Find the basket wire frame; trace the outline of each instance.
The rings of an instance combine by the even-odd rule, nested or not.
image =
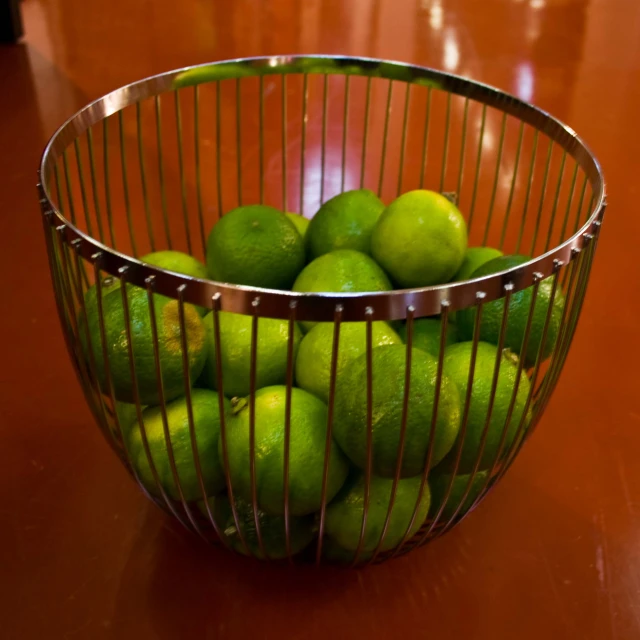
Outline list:
[[[348,564],[376,562],[402,554],[449,530],[467,514],[503,476],[544,412],[564,365],[581,310],[605,206],[604,184],[598,163],[575,133],[548,115],[498,90],[429,69],[368,59],[311,57],[277,57],[232,61],[171,72],[119,89],[78,112],[53,136],[42,159],[39,190],[53,286],[67,346],[89,406],[104,436],[149,498],[204,539],[269,560],[269,550],[262,535],[256,477],[256,396],[260,318],[279,318],[287,322],[286,397],[284,424],[283,514],[286,558],[325,562],[326,520],[341,330],[344,322],[365,322],[367,426],[364,503],[359,542]],[[450,195],[466,217],[471,244],[491,244],[510,254],[526,250],[531,260],[521,267],[473,281],[375,294],[302,294],[230,285],[176,274],[138,261],[140,254],[174,248],[204,259],[207,233],[219,217],[237,205],[259,202],[311,216],[328,198],[352,188],[370,188],[387,202],[409,189],[430,188]],[[291,546],[290,466],[296,323],[305,320],[332,322],[333,330],[322,487],[315,542],[298,557]],[[373,460],[373,406],[377,385],[373,369],[373,321],[406,322],[406,357],[400,431],[389,505],[375,549],[365,550]],[[238,545],[232,545],[210,507],[196,434],[185,305],[206,306],[214,342],[222,466]],[[423,471],[413,514],[399,544],[384,550],[400,480],[412,386],[421,383],[411,375],[415,320],[438,314],[441,320],[434,401]],[[249,383],[249,469],[256,544],[247,540],[237,508],[237,491],[230,474],[220,313],[230,311],[251,316]],[[428,488],[444,369],[444,354],[454,312],[475,306],[472,349],[460,431],[451,454],[455,461],[442,502],[412,536],[420,502]],[[538,294],[542,282],[552,283],[540,344],[546,344],[556,296],[565,298],[558,334],[550,356],[543,360],[541,348],[530,368],[521,359],[494,462],[481,470],[502,362],[512,295],[530,287],[532,296],[520,352],[527,353]],[[160,294],[176,300],[191,453],[201,496],[201,507],[185,498],[169,428],[154,296]],[[102,289],[116,279],[120,283],[130,375],[143,448],[154,486],[144,486],[129,455],[109,358]],[[146,291],[164,443],[176,497],[170,496],[158,473],[144,425],[131,327],[129,292],[138,287]],[[504,300],[488,408],[475,461],[460,498],[449,504],[468,425],[482,315],[487,303]],[[101,352],[96,355],[86,320],[85,295],[91,286],[96,288]],[[522,373],[531,380],[525,407],[512,440],[508,436]],[[479,489],[472,489],[480,471],[487,471]],[[102,383],[96,356],[100,355],[106,371]]]

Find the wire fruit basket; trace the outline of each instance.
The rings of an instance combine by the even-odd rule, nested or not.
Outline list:
[[[605,206],[604,181],[597,161],[573,131],[544,112],[494,88],[430,69],[373,59],[292,56],[247,59],[203,65],[161,74],[113,91],[75,114],[52,136],[41,162],[39,192],[53,284],[68,350],[89,405],[104,436],[148,497],[201,538],[262,559],[359,564],[377,562],[402,554],[448,531],[476,506],[505,473],[543,413],[563,367],[579,317]],[[491,246],[506,254],[525,254],[528,258],[493,274],[421,288],[377,292],[305,293],[230,284],[176,272],[140,259],[150,252],[181,251],[204,261],[209,231],[226,212],[243,205],[261,203],[311,218],[323,203],[344,191],[368,188],[387,203],[408,190],[427,189],[446,195],[465,215],[470,245]],[[340,336],[357,322],[363,334],[359,396],[362,415],[361,460],[334,483],[336,460],[346,458],[334,438],[341,428]],[[261,407],[273,400],[273,388],[261,389],[261,336],[268,340],[265,319],[279,321],[286,348],[280,374],[280,437],[268,492],[262,460]],[[329,327],[328,394],[324,401],[302,402],[295,369],[300,323],[325,323]],[[449,339],[463,313],[468,319],[467,351],[456,436],[443,465],[438,457],[438,414],[445,411]],[[225,392],[225,317],[232,313],[244,316],[248,358],[239,398]],[[404,332],[402,368],[389,378],[376,373],[375,327],[382,321]],[[383,451],[390,465],[379,475],[377,434],[381,398],[393,394],[398,408],[392,450]],[[439,327],[428,376],[413,373],[425,356],[415,346],[418,322],[437,317]],[[313,444],[314,466],[296,453],[302,426],[316,411],[323,426]],[[204,334],[214,355],[209,365],[216,382],[203,393],[194,354]],[[428,416],[412,421],[413,394],[428,378]],[[514,357],[510,319],[523,295],[528,301],[523,315]],[[494,316],[494,339],[488,368],[483,317]],[[245,438],[241,453],[232,423],[245,408]],[[176,395],[184,408],[180,435],[173,431]],[[300,484],[314,497],[312,510],[299,507]],[[483,366],[483,400],[476,399],[475,369]],[[139,346],[141,316],[150,333],[146,350]],[[356,514],[340,511],[353,495],[357,497]],[[509,368],[513,382],[505,389],[501,378]],[[404,464],[409,456],[419,464],[408,473]],[[123,356],[116,363],[112,345],[119,343]],[[137,451],[131,444],[131,432],[137,433]]]

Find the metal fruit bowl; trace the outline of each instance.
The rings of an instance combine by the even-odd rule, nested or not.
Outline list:
[[[183,308],[187,302],[213,310],[213,335],[219,340],[218,313],[229,311],[251,316],[254,345],[258,338],[258,317],[287,319],[292,343],[294,322],[309,320],[334,323],[333,361],[335,365],[342,322],[367,322],[367,373],[371,381],[372,321],[404,321],[407,325],[407,355],[411,352],[414,319],[440,314],[442,321],[436,390],[442,378],[444,347],[451,314],[473,306],[477,308],[473,350],[477,349],[481,311],[491,301],[506,299],[498,348],[502,348],[510,298],[530,286],[535,300],[541,281],[551,279],[554,295],[562,291],[566,300],[552,356],[525,369],[531,383],[526,402],[532,419],[519,427],[519,436],[497,456],[471,506],[464,504],[478,469],[477,463],[459,503],[432,512],[416,535],[408,535],[391,550],[362,554],[362,543],[349,563],[377,562],[413,549],[452,528],[501,479],[542,415],[564,365],[581,310],[605,205],[605,188],[598,162],[575,133],[550,115],[494,88],[427,68],[371,59],[291,56],[236,60],[172,71],[119,88],[76,113],[55,133],[45,150],[40,169],[39,193],[52,277],[63,332],[87,401],[103,434],[134,477],[117,413],[113,388],[100,388],[94,357],[83,349],[83,316],[87,288],[111,278],[145,290],[149,301],[158,293],[179,301],[187,401],[190,395]],[[324,201],[343,190],[368,187],[387,202],[409,189],[426,188],[450,195],[468,220],[469,246],[487,244],[510,254],[523,253],[534,257],[524,265],[477,279],[425,288],[378,293],[305,294],[232,285],[180,275],[141,262],[137,257],[154,250],[179,249],[203,260],[207,233],[221,214],[241,204],[262,203],[311,216]],[[204,515],[193,502],[171,499],[160,485],[146,495],[206,541],[229,543],[208,509]],[[304,553],[289,560],[324,562],[326,493],[317,518],[317,539]],[[334,378],[328,403],[327,452],[332,435],[335,389]],[[364,532],[368,505],[371,464],[365,469]],[[289,390],[294,382],[293,353],[290,348],[286,380]],[[191,447],[203,491],[197,445],[191,428]],[[251,404],[255,394],[255,348],[251,364]],[[422,492],[428,480],[430,444],[421,483]],[[531,308],[523,341],[528,339],[535,302]],[[461,430],[462,438],[470,399],[467,393]],[[233,508],[233,487],[227,471],[227,491]],[[285,513],[285,534],[289,551],[289,516]],[[399,477],[399,464],[391,496],[390,511]],[[131,326],[125,325],[122,333],[131,341]],[[258,547],[264,549],[256,516]],[[368,403],[372,404],[372,384],[368,384]],[[286,434],[297,427],[287,420]],[[486,430],[477,455],[482,455]],[[173,478],[178,480],[171,455]],[[156,350],[156,372],[161,364]]]

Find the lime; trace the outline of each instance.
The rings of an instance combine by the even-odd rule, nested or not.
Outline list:
[[[328,403],[331,371],[334,330],[334,323],[317,323],[301,341],[296,364],[296,379],[298,386],[312,393],[324,401]],[[366,331],[368,326],[363,322],[341,323],[338,344],[337,379],[336,387],[341,384],[340,379],[342,372],[349,363],[366,351],[367,345]],[[373,347],[401,343],[399,336],[384,321],[371,322]]]
[[[219,320],[223,387],[224,394],[229,397],[249,395],[250,391],[250,379],[252,332],[252,316],[220,311],[218,316]],[[256,389],[266,386],[286,383],[288,354],[289,322],[284,320],[265,318],[260,318],[258,322],[256,372]],[[207,335],[207,359],[199,385],[214,389],[218,387],[216,363],[216,350],[212,312],[204,318]],[[298,326],[294,324],[293,341],[293,354],[294,362],[302,334]]]
[[[351,249],[370,254],[371,248],[371,235],[374,227],[385,207],[381,200],[372,191],[365,189],[344,192],[337,195],[323,204],[311,221],[307,237],[307,245],[310,257],[315,258],[335,250],[344,249]]]
[[[144,405],[154,405],[159,403],[160,397],[155,367],[153,330],[149,304],[146,290],[132,285],[126,285],[133,355],[140,403]],[[106,351],[115,398],[125,402],[135,402],[134,386],[130,368],[129,352],[122,292],[118,282],[102,298]],[[153,300],[157,328],[158,348],[165,402],[184,394],[185,384],[179,302],[155,293]],[[104,391],[108,390],[107,371],[100,331],[100,318],[96,290],[92,287],[85,296],[85,316],[81,319],[80,336],[86,354],[89,350],[86,336],[87,326],[99,383]],[[190,372],[190,380],[195,381],[203,369],[206,356],[206,334],[202,319],[193,305],[184,304],[184,318],[187,346],[187,360]]]
[[[302,389],[292,388],[291,393],[289,460],[289,506],[291,515],[305,515],[321,509],[321,502],[328,412],[325,403]],[[255,481],[259,508],[272,515],[284,514],[284,491],[286,386],[272,386],[258,390],[255,395]],[[250,407],[250,398],[235,401],[233,413],[227,424],[228,467],[231,476],[234,493],[246,500],[251,500],[250,449],[251,414]],[[332,442],[327,480],[327,503],[333,498],[344,482],[348,471],[348,463],[339,448]],[[220,458],[224,460],[221,440],[220,447]]]
[[[373,231],[371,246],[373,258],[388,272],[398,285],[408,288],[428,286],[448,282],[455,274],[462,264],[467,246],[467,232],[465,220],[455,205],[442,195],[432,191],[416,190],[401,195],[386,208]]]
[[[206,390],[194,389],[191,393],[191,403],[196,443],[205,490],[208,495],[216,494],[225,487],[225,477],[217,453],[220,430],[220,407],[217,393]],[[166,404],[166,418],[177,474],[186,501],[193,501],[202,497],[191,441],[187,400],[183,397]],[[153,462],[161,485],[171,498],[179,500],[179,493],[173,476],[168,448],[164,433],[163,416],[161,407],[146,408],[142,415],[143,423]],[[143,443],[140,423],[135,422],[128,437],[128,448],[133,466],[145,488],[154,495],[159,494]],[[229,412],[230,404],[225,399],[223,411]]]
[[[500,366],[494,400],[483,452],[478,469],[487,469],[495,462],[503,432],[507,429],[502,454],[506,454],[514,441],[520,422],[523,417],[530,388],[530,382],[525,373],[521,371],[519,382],[511,417],[507,427],[508,414],[517,379],[518,367],[514,355],[504,351],[499,361]],[[484,342],[478,342],[467,425],[460,461],[457,473],[468,473],[472,471],[480,450],[480,445],[487,420],[495,366],[498,360],[498,351],[495,346]],[[467,393],[473,342],[463,342],[451,346],[445,351],[444,370],[457,386],[464,403]],[[445,468],[451,468],[455,461],[457,446],[454,446],[445,462]],[[525,429],[530,416],[526,416]]]
[[[179,251],[169,250],[148,253],[138,259],[142,262],[156,266],[169,271],[200,279],[208,279],[207,269],[205,265],[191,255]],[[202,317],[209,311],[206,308],[198,306],[197,309]]]
[[[529,314],[530,314],[534,291],[533,286],[513,294],[510,300],[504,346],[524,358],[525,366],[530,367],[534,365],[539,351],[542,362],[552,352],[560,331],[565,301],[564,295],[558,286],[553,300],[545,342],[542,346],[544,328],[549,310],[554,279],[550,277],[540,282],[534,306],[526,354],[521,353]],[[505,306],[504,298],[484,304],[480,325],[480,339],[497,345]],[[496,258],[486,263],[473,272],[472,277],[479,277],[506,270],[529,261],[528,257],[515,255]],[[472,307],[459,311],[457,315],[459,334],[462,340],[471,340],[473,336],[476,309]]]
[[[372,453],[373,473],[390,478],[395,475],[402,420],[406,361],[406,347],[401,345],[381,346],[372,350]],[[412,349],[410,381],[404,451],[401,466],[401,477],[420,475],[424,470],[430,437],[437,376],[437,361],[430,355],[418,349]],[[363,354],[347,366],[341,375],[340,384],[336,391],[334,435],[341,448],[358,468],[365,469],[367,458],[367,354]],[[461,410],[459,394],[455,384],[443,374],[436,420],[431,465],[435,466],[448,453],[456,439],[460,425]]]
[[[294,225],[303,239],[304,241],[309,225],[310,221],[306,218],[300,214],[289,212],[284,213],[287,217]]]
[[[462,499],[471,478],[470,474],[454,476],[452,482],[450,474],[439,474],[429,478],[429,482],[431,490],[431,516],[435,517],[442,505],[450,482],[452,483],[449,496],[440,516],[439,522],[443,523],[449,520],[458,509],[457,518],[464,516],[471,508],[485,486],[487,478],[487,471],[479,471],[473,476],[468,494],[463,503]]]
[[[325,254],[314,260],[304,268],[295,281],[293,290],[299,292],[370,292],[391,290],[392,286],[387,276],[377,263],[370,257],[360,252],[352,250],[339,250]],[[307,331],[316,323],[307,321],[301,323]]]
[[[251,556],[263,559],[267,558],[274,560],[287,558],[285,518],[279,515],[269,515],[258,509],[258,520],[264,553],[262,552],[257,532],[254,511],[251,503],[234,496],[234,504],[238,521],[237,525],[236,523],[228,496],[222,495],[207,499],[215,522],[232,548],[242,554],[248,555],[243,540]],[[316,527],[313,516],[294,517],[289,517],[289,539],[291,555],[295,555],[307,547],[316,535]],[[209,516],[203,502],[199,506],[202,514]]]
[[[170,250],[164,250],[147,254],[138,259],[142,262],[156,266],[163,269],[195,278],[204,279],[208,278],[207,270],[205,265],[192,256],[183,252]]]
[[[138,415],[136,405],[134,404],[116,401],[115,411],[122,434],[123,439],[127,439],[132,426],[138,421]],[[113,432],[115,436],[118,433],[115,418],[113,418]],[[141,409],[141,413],[147,408],[143,405]]]
[[[369,498],[362,550],[366,552],[373,552],[380,542],[388,512],[391,507],[391,516],[379,550],[384,551],[392,549],[399,545],[409,530],[408,540],[420,529],[428,514],[430,502],[430,491],[426,482],[420,497],[421,477],[401,479],[397,484],[395,498],[391,505],[393,479],[373,476],[370,479]],[[360,540],[362,524],[365,511],[365,474],[357,474],[350,478],[342,489],[326,510],[325,533],[343,549],[352,551],[357,549]]]
[[[413,328],[413,338],[412,347],[420,349],[436,357],[436,359],[439,355],[442,326],[441,318],[421,318],[414,321]],[[448,322],[445,340],[446,347],[457,342],[457,332],[455,324]],[[407,325],[405,324],[397,331],[405,344],[407,341]]]
[[[222,217],[211,230],[207,244],[207,266],[210,277],[216,281],[276,289],[289,289],[305,263],[305,252],[304,243],[296,227],[285,214],[274,208],[264,205],[250,205],[236,208]]]
[[[490,247],[479,246],[481,247],[469,247],[466,252],[462,264],[452,281],[461,281],[470,279],[473,272],[478,268],[489,261],[502,256],[503,254],[500,250]]]

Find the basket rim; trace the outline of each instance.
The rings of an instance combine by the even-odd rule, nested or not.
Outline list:
[[[572,128],[545,111],[493,86],[432,68],[396,61],[364,57],[319,55],[264,56],[230,59],[187,66],[143,78],[116,89],[89,103],[67,119],[49,139],[42,154],[38,171],[38,191],[45,227],[56,227],[61,239],[101,270],[141,287],[151,286],[156,292],[209,308],[255,315],[303,320],[333,321],[338,314],[342,321],[405,319],[408,308],[418,317],[438,314],[445,308],[452,311],[503,297],[507,291],[516,292],[552,275],[586,249],[598,234],[607,204],[605,180],[598,160],[585,143]],[[194,278],[147,264],[105,245],[82,231],[69,221],[53,203],[46,181],[56,157],[79,135],[101,120],[141,100],[169,91],[225,79],[290,73],[356,75],[382,78],[433,87],[483,103],[526,122],[561,146],[583,169],[593,189],[593,207],[586,222],[571,236],[559,245],[519,266],[475,279],[426,287],[370,293],[304,293],[238,285]]]

